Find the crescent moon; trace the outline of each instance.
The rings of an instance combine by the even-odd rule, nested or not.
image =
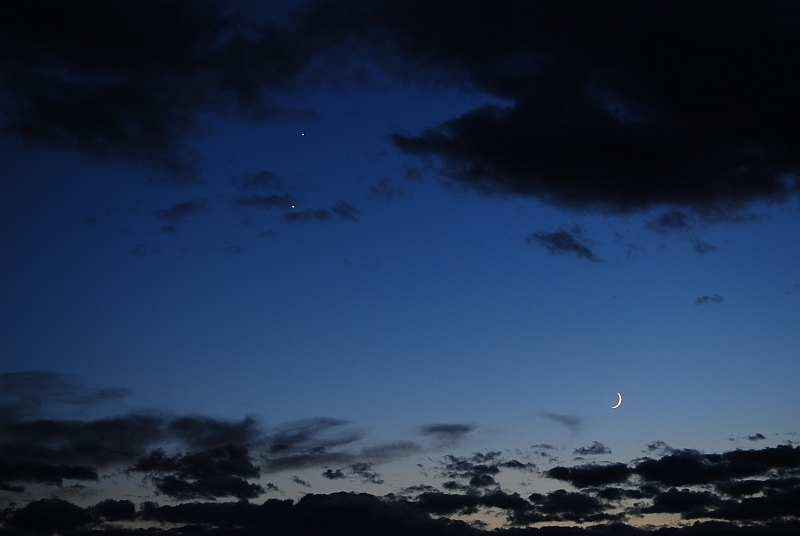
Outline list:
[[[622,397],[620,393],[617,393],[619,399],[617,404],[613,406],[612,405],[612,409],[616,409],[621,406],[622,401]]]

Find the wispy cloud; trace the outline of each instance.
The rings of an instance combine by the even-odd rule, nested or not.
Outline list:
[[[525,239],[528,244],[537,244],[543,247],[553,254],[575,255],[576,258],[583,259],[593,262],[601,262],[601,259],[585,244],[579,241],[579,239],[568,232],[563,230],[549,233],[535,233],[528,235]]]
[[[725,298],[717,294],[711,295],[713,296],[705,295],[701,296],[695,299],[695,305],[702,305],[710,303],[721,303],[725,301]]]
[[[544,412],[539,414],[540,417],[549,420],[556,422],[565,426],[573,433],[577,433],[581,431],[583,424],[582,419],[577,416]]]

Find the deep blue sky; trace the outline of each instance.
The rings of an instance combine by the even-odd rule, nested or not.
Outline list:
[[[438,510],[424,492],[461,498],[521,495],[528,506],[480,507],[472,517],[496,526],[573,522],[643,522],[632,513],[612,518],[631,504],[611,501],[579,515],[553,490],[583,493],[586,486],[550,468],[621,462],[655,487],[636,499],[667,505],[670,486],[706,486],[720,501],[737,499],[717,480],[652,478],[633,461],[756,449],[772,461],[772,448],[796,443],[800,411],[800,248],[798,242],[798,75],[781,62],[799,53],[797,8],[780,2],[749,6],[615,3],[595,6],[401,2],[292,3],[267,9],[247,3],[36,3],[0,8],[0,83],[4,133],[0,140],[0,389],[3,433],[0,502],[17,504],[5,526],[26,527],[24,504],[52,496],[86,507],[106,499],[148,501],[299,499],[305,494],[352,491],[405,497],[427,514],[456,515],[468,510]],[[228,477],[262,487],[250,494],[153,461],[157,447],[169,456],[211,455],[209,468],[239,455],[251,472],[231,468]],[[737,520],[714,501],[641,510],[654,522],[699,519]],[[724,478],[797,476],[797,460],[737,473]],[[190,421],[197,427],[184,434],[176,423]],[[127,436],[124,456],[112,445]]]

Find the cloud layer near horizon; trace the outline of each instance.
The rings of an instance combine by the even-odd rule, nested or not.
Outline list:
[[[476,452],[469,456],[446,454],[439,463],[423,468],[441,487],[425,484],[394,491],[378,471],[381,464],[422,453],[422,446],[412,440],[359,446],[364,434],[342,419],[315,418],[296,421],[268,431],[253,418],[230,421],[201,416],[126,415],[86,421],[43,417],[40,413],[59,405],[100,404],[130,393],[122,389],[91,389],[72,376],[45,372],[0,374],[0,490],[6,497],[33,498],[23,506],[12,505],[1,513],[5,526],[12,529],[49,530],[123,530],[114,525],[120,520],[159,521],[165,533],[185,523],[205,525],[208,530],[236,525],[243,531],[288,525],[301,531],[304,523],[374,509],[404,519],[398,526],[417,523],[433,534],[470,533],[476,528],[446,518],[498,511],[512,527],[569,522],[617,526],[644,515],[662,513],[679,515],[682,520],[716,520],[722,523],[758,523],[763,532],[780,534],[779,522],[796,524],[800,515],[800,446],[785,445],[712,454],[672,448],[660,441],[648,445],[649,453],[663,452],[659,458],[643,458],[627,463],[590,463],[572,466],[557,465],[544,470],[528,460],[538,449],[555,450],[551,445],[534,445],[531,452],[512,458],[500,451]],[[88,484],[117,471],[139,477],[156,495],[177,503],[165,507],[149,501],[139,506],[110,497],[86,509],[59,498],[35,499],[72,485]],[[279,489],[261,479],[262,475],[316,468],[326,480],[348,480],[372,486],[387,486],[384,497],[362,493],[308,494],[299,501],[268,499],[261,505],[247,503]],[[563,482],[574,488],[526,495],[504,488],[498,476],[507,470]],[[475,428],[474,424],[440,423],[420,426],[417,433],[438,443],[461,440]],[[582,456],[610,455],[610,449],[597,441],[573,451]],[[578,417],[547,414],[543,417],[578,427]],[[314,485],[294,474],[290,480],[304,488]],[[201,502],[220,498],[240,499],[238,503]],[[376,521],[369,530],[382,530],[384,521]],[[733,525],[717,525],[738,535]],[[347,522],[336,530],[353,529]]]

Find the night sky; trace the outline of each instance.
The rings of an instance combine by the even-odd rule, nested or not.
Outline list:
[[[733,535],[800,534],[800,4],[794,2],[304,1],[25,0],[0,4],[0,534],[109,534],[442,535]]]

